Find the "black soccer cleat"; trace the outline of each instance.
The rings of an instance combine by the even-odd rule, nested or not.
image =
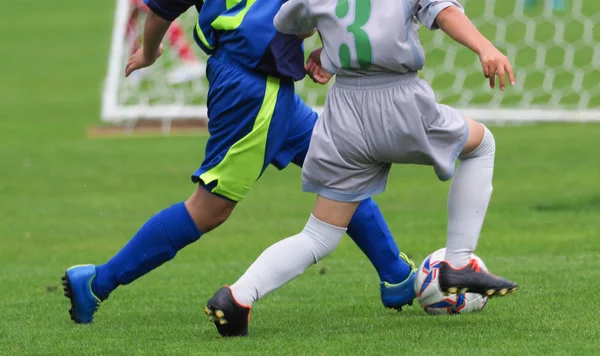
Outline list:
[[[442,291],[448,294],[462,294],[467,292],[474,293],[489,297],[498,296],[503,296],[509,293],[515,293],[518,287],[517,284],[497,276],[495,276],[486,271],[481,269],[476,260],[472,259],[470,263],[460,269],[454,269],[445,261],[441,262],[439,268],[439,284]]]
[[[225,286],[218,290],[212,298],[207,303],[205,313],[210,316],[210,320],[213,321],[220,335],[225,337],[248,336],[248,325],[250,318],[251,308],[240,304],[235,299],[229,287]]]

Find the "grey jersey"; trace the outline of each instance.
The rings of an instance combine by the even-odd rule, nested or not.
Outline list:
[[[322,65],[325,70],[339,76],[352,76],[375,75],[385,72],[405,73],[418,71],[424,67],[424,53],[418,37],[418,21],[430,29],[436,29],[437,25],[435,20],[440,11],[452,5],[463,10],[457,0],[289,0],[281,8],[274,20],[275,27],[281,32],[287,34],[310,34],[316,27],[321,35],[324,46],[321,56]]]

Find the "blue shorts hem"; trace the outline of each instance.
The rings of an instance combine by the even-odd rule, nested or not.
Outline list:
[[[236,200],[235,200],[225,196],[224,195],[213,192],[213,190],[215,187],[217,183],[217,181],[212,182],[208,184],[207,184],[200,178],[200,174],[199,174],[194,173],[191,177],[192,182],[199,185],[200,186],[206,191],[211,194],[215,196],[217,196],[225,200],[237,203],[240,201]]]

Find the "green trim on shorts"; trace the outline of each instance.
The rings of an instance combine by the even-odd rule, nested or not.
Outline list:
[[[265,158],[267,138],[277,99],[280,86],[280,80],[273,77],[268,77],[263,102],[256,117],[252,131],[231,146],[223,159],[219,164],[199,176],[206,186],[217,180],[217,184],[211,192],[225,197],[234,201],[241,201],[261,174],[263,169]]]
[[[215,47],[211,45],[210,44],[206,38],[203,31],[202,30],[199,21],[196,23],[195,30],[197,35],[200,40],[208,49],[213,50]]]

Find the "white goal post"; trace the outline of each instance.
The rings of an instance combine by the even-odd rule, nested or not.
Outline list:
[[[459,0],[474,23],[511,59],[517,76],[517,85],[502,92],[490,89],[482,74],[478,58],[468,50],[453,42],[441,31],[432,31],[422,28],[420,34],[427,60],[421,76],[431,84],[440,102],[459,108],[467,115],[482,121],[509,122],[571,122],[600,121],[600,32],[593,26],[600,23],[600,0],[563,0],[565,8],[555,8],[555,0]],[[108,123],[122,124],[142,119],[168,121],[183,119],[207,120],[206,98],[207,83],[204,77],[175,83],[168,79],[168,73],[177,69],[181,61],[177,51],[165,43],[163,56],[149,69],[131,78],[124,78],[124,70],[134,42],[140,38],[129,34],[133,23],[141,34],[144,17],[140,15],[132,22],[132,0],[117,0],[107,76],[104,83],[101,118]],[[320,112],[328,87],[317,86],[308,79],[296,84],[298,92],[310,106]],[[192,8],[179,19],[180,26],[185,29],[185,40],[189,41],[198,60],[204,63],[206,58],[193,42],[192,33],[198,12]],[[306,41],[307,52],[316,46],[314,38]]]

